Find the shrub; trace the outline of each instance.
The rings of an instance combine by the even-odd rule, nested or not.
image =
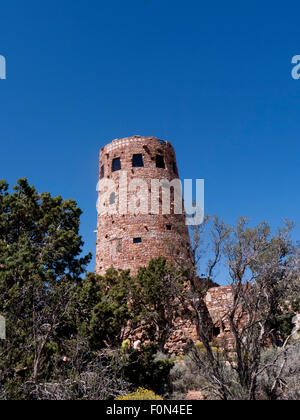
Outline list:
[[[201,354],[204,355],[206,354],[206,350],[204,345],[203,343],[198,341],[195,345],[196,350]],[[211,349],[215,355],[221,355],[223,353],[221,349],[216,344],[215,346],[212,342],[211,347]]]
[[[126,395],[117,397],[116,400],[163,400],[163,398],[158,395],[156,395],[153,391],[140,387],[137,390],[131,393],[127,394]]]
[[[258,387],[260,394],[260,399],[294,400],[300,400],[300,369],[299,362],[300,342],[288,344],[286,351],[286,362],[283,369],[281,370],[284,359],[284,354],[280,354],[280,350],[272,348],[264,351],[262,355],[262,359],[265,364],[270,363],[270,366],[258,377]],[[280,377],[280,385],[275,393],[270,390],[278,373],[281,372]],[[279,354],[278,359],[274,361],[274,355]]]
[[[123,341],[121,346],[122,352],[126,352],[124,353],[128,352],[128,351],[130,347],[130,341],[131,340],[127,339]]]
[[[150,344],[142,347],[141,351],[131,349],[129,350],[127,364],[124,369],[124,374],[126,381],[130,382],[135,387],[146,387],[153,390],[156,394],[164,395],[170,391],[170,370],[174,367],[174,362],[168,358],[161,358],[157,352],[157,346],[153,344]]]
[[[206,351],[203,343],[198,341],[195,345],[196,349],[201,353],[205,353]]]
[[[178,359],[175,365],[172,369],[170,373],[171,382],[172,386],[172,399],[185,399],[187,393],[191,390],[195,391],[200,390],[206,385],[203,379],[199,373],[199,370],[192,359],[188,353],[183,359]],[[203,351],[205,352],[204,348],[199,350],[202,343],[198,343],[198,351]]]

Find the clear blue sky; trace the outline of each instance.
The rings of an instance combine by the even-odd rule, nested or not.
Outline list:
[[[176,149],[181,178],[205,178],[206,213],[220,215],[231,224],[240,215],[249,216],[254,224],[265,219],[274,227],[282,223],[283,218],[293,219],[300,225],[299,172],[300,134],[300,82],[291,78],[291,58],[300,52],[300,1],[195,1],[161,0],[57,1],[10,0],[0,5],[0,53],[7,58],[7,81],[0,80],[0,137],[1,141],[0,176],[13,185],[18,178],[26,176],[40,191],[49,191],[54,195],[61,194],[65,198],[75,198],[83,211],[81,232],[85,243],[85,251],[95,251],[96,191],[99,149],[112,139],[136,134],[159,137],[170,141]],[[300,238],[298,226],[294,236]]]

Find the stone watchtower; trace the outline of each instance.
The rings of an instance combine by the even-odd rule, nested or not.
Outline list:
[[[186,261],[189,255],[189,235],[185,220],[184,212],[180,212],[176,200],[178,196],[170,182],[179,178],[174,149],[170,143],[153,137],[135,136],[112,141],[100,150],[100,168],[98,189],[99,193],[98,208],[96,264],[96,273],[104,274],[106,270],[112,266],[120,269],[130,269],[132,274],[136,274],[139,267],[147,265],[151,257],[165,256],[169,259],[178,260],[182,259]],[[157,195],[157,200],[153,199],[153,180],[160,183]],[[170,211],[162,211],[163,202],[168,204],[167,193],[169,193]],[[115,189],[105,186],[114,182]],[[183,203],[181,194],[179,203]],[[102,206],[99,212],[99,205],[100,201]]]

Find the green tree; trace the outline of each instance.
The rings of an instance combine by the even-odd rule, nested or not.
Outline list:
[[[159,350],[164,351],[165,344],[174,328],[174,322],[179,314],[183,316],[186,304],[183,272],[175,267],[163,257],[150,260],[149,266],[140,268],[135,279],[135,284],[132,307],[135,313],[136,319],[143,327],[149,338],[153,342],[157,342]]]
[[[91,350],[98,350],[106,346],[113,347],[119,347],[124,339],[125,329],[132,318],[132,314],[129,303],[131,298],[132,280],[128,271],[118,271],[112,268],[106,271],[105,276],[99,276],[93,273],[89,273],[84,280],[80,281],[73,293],[72,300],[72,307],[74,322],[77,326],[77,333],[83,337],[87,337]]]
[[[69,310],[71,292],[79,277],[83,274],[91,256],[80,257],[83,243],[79,232],[79,226],[81,211],[74,200],[63,200],[60,196],[52,197],[49,192],[40,194],[32,187],[25,178],[18,181],[13,192],[9,192],[8,184],[4,181],[0,181],[0,314],[6,318],[7,330],[7,338],[2,344],[0,355],[0,384],[4,382],[11,395],[18,398],[20,389],[15,387],[17,383],[25,380],[35,382],[42,378],[48,378],[51,374],[55,357],[59,350],[60,343],[58,337],[58,333]]]

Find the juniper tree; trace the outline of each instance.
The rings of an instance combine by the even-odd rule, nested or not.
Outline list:
[[[160,351],[164,351],[164,347],[168,339],[174,330],[174,322],[179,315],[184,316],[186,311],[186,306],[184,282],[185,281],[184,272],[176,268],[172,263],[167,261],[163,256],[150,261],[147,267],[141,267],[134,281],[135,282],[132,307],[135,314],[135,319],[138,325],[142,325],[145,332],[150,340],[157,343]]]
[[[79,226],[81,211],[74,200],[64,200],[59,196],[54,198],[48,193],[39,194],[24,177],[18,181],[11,193],[5,180],[0,182],[0,314],[6,318],[7,338],[2,344],[0,355],[0,383],[10,386],[12,395],[18,397],[18,393],[14,395],[14,384],[20,380],[36,381],[50,376],[55,354],[59,353],[59,340],[57,334],[68,311],[71,290],[90,260],[91,256],[81,256],[83,242],[79,233]]]
[[[125,331],[129,321],[133,318],[133,314],[130,308],[130,302],[132,295],[132,279],[129,274],[129,271],[118,271],[112,268],[107,270],[105,276],[100,276],[93,273],[88,273],[84,279],[79,281],[72,293],[72,307],[71,311],[73,319],[73,325],[76,325],[77,330],[77,334],[87,339],[91,350],[99,350],[106,347],[115,348],[120,347],[124,338]]]

